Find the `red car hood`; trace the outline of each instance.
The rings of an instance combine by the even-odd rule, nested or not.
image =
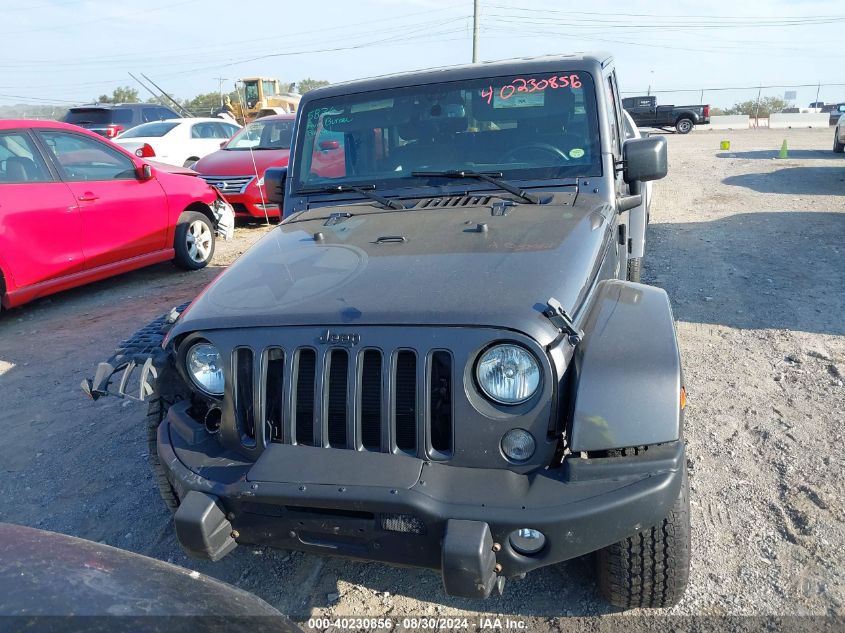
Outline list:
[[[154,160],[147,161],[158,170],[173,174],[195,176],[199,175],[196,172],[189,168],[162,163]]]
[[[287,166],[290,151],[286,149],[282,150],[260,150],[256,151],[242,150],[225,150],[221,149],[201,159],[192,168],[201,175],[224,176],[233,176],[251,174],[257,170],[259,174],[263,174],[264,170],[272,166]]]

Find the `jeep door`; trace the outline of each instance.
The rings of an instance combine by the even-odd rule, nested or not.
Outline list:
[[[8,269],[3,271],[7,278],[7,289],[22,288],[82,271],[84,264],[81,240],[82,229],[79,208],[72,193],[66,184],[60,181],[39,150],[29,131],[24,129],[0,130],[0,248],[3,252],[3,260]]]
[[[82,248],[85,259],[85,268],[89,270],[147,254],[167,248],[168,214],[168,202],[161,186],[156,179],[138,180],[135,161],[127,154],[115,146],[87,135],[62,130],[40,129],[38,133],[65,181],[78,202],[82,225]]]

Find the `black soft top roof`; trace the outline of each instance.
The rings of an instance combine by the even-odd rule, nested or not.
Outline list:
[[[322,98],[408,86],[451,81],[469,80],[488,77],[573,70],[584,70],[596,73],[613,61],[610,53],[598,52],[596,53],[579,53],[528,58],[521,58],[412,71],[338,83],[310,91],[304,96],[300,108],[309,101]]]

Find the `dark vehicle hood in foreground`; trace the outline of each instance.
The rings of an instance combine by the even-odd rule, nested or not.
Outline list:
[[[108,630],[201,632],[205,631],[294,633],[302,631],[274,608],[256,596],[200,573],[127,551],[83,539],[0,522],[0,617],[14,630],[104,631]],[[91,616],[74,620],[60,620],[54,616],[74,616]],[[124,616],[122,621],[113,616]]]
[[[522,331],[545,345],[558,333],[542,313],[548,298],[556,297],[568,311],[578,306],[598,272],[597,265],[606,246],[614,247],[607,220],[614,211],[596,198],[580,194],[574,207],[575,194],[557,194],[552,204],[511,206],[507,215],[493,215],[490,206],[385,211],[370,205],[324,207],[293,217],[265,236],[204,291],[177,322],[172,335],[200,329],[286,325],[320,325],[354,330],[359,325],[420,325],[489,326]],[[326,222],[331,213],[357,214],[336,224]],[[486,223],[486,231],[478,230],[478,223]]]

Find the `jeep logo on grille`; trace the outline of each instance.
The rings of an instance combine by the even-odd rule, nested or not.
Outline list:
[[[324,344],[336,344],[347,345],[351,347],[357,345],[361,339],[360,335],[355,333],[333,333],[327,329],[318,339],[319,343]]]

